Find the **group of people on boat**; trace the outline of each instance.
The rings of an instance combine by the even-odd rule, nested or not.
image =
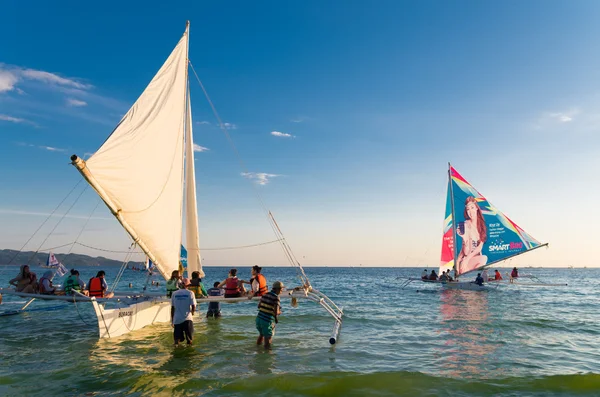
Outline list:
[[[63,282],[62,289],[57,288],[53,283],[55,273],[51,270],[46,271],[39,280],[34,272],[31,272],[28,265],[22,265],[18,275],[8,282],[15,287],[15,291],[23,293],[47,295],[74,295],[78,293],[86,296],[100,298],[109,298],[113,296],[113,293],[108,292],[108,286],[105,279],[105,272],[101,270],[93,277],[89,281],[87,285],[80,277],[79,271],[75,269],[71,269],[69,274]]]
[[[450,270],[443,271],[439,278],[437,274],[433,269],[429,274],[426,268],[421,274],[421,279],[425,281],[431,281],[450,282],[454,280],[450,274]],[[489,277],[487,269],[485,269],[480,273],[478,273],[476,278],[474,282],[476,284],[481,285],[485,282],[494,281],[499,281],[504,279],[498,269],[494,270],[494,277]],[[512,283],[514,279],[519,277],[518,273],[518,269],[514,267],[510,275],[510,280]]]

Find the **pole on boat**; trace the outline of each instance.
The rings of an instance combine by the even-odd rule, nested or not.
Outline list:
[[[339,318],[336,318],[332,333],[332,335],[329,340],[330,345],[335,345],[339,336],[340,331],[342,322],[341,318],[343,314],[343,308],[340,308],[340,313]]]
[[[33,298],[29,300],[20,310],[22,311],[28,307],[36,298]]]

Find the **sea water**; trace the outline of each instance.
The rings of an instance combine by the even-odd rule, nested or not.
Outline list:
[[[285,300],[271,351],[255,345],[257,333],[254,325],[256,302],[221,305],[223,317],[217,320],[204,318],[207,304],[201,304],[195,317],[194,347],[173,347],[172,329],[169,324],[154,325],[116,339],[98,340],[96,319],[90,304],[34,301],[30,313],[0,317],[0,396],[18,396],[314,396],[600,396],[600,269],[520,269],[548,282],[570,284],[566,287],[510,287],[488,292],[472,291],[446,291],[416,282],[402,290],[400,277],[419,276],[422,268],[353,268],[324,267],[305,269],[313,285],[344,308],[344,320],[338,344],[332,347],[328,342],[334,323],[332,317],[315,303],[301,300],[295,309]],[[294,268],[263,268],[269,283],[279,279],[290,287],[299,285]],[[146,280],[146,273],[126,270],[117,291],[138,291]],[[207,267],[204,281],[207,288],[227,277],[227,268]],[[26,302],[23,298],[5,296],[0,312],[18,308]],[[4,286],[19,271],[17,266],[0,267],[0,283]],[[90,267],[79,269],[85,282],[100,269]],[[111,285],[119,269],[107,268],[107,280]],[[250,268],[240,268],[238,274],[243,278],[250,278]],[[40,277],[45,269],[32,268]],[[155,291],[164,289],[164,281],[154,275],[162,284]]]

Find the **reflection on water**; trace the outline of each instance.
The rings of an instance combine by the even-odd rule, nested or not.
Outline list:
[[[448,376],[464,378],[468,377],[487,378],[493,374],[488,373],[490,359],[498,347],[489,342],[489,334],[493,332],[489,312],[489,294],[476,291],[443,290],[440,297],[441,332],[449,335],[439,348],[442,361],[442,372]]]

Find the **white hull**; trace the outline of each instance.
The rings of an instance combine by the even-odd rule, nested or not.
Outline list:
[[[487,291],[498,288],[498,285],[491,285],[487,284],[479,285],[473,282],[462,282],[445,282],[440,284],[446,289],[458,289],[462,290],[483,291]]]
[[[92,302],[98,320],[99,338],[114,338],[156,323],[166,323],[170,321],[170,314],[171,304],[170,300],[151,298],[114,309],[108,309],[103,305],[94,300]]]

